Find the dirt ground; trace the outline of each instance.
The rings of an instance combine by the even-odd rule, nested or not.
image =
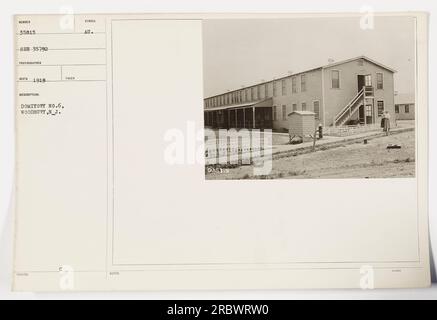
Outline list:
[[[344,143],[328,149],[299,155],[293,155],[273,160],[273,168],[270,174],[265,176],[253,176],[253,165],[249,165],[232,168],[225,168],[221,170],[206,170],[206,179],[286,179],[309,178],[382,178],[415,177],[415,131],[410,131],[387,136],[369,139],[367,144],[360,142],[348,144]],[[395,144],[400,145],[401,149],[387,149],[387,144]]]

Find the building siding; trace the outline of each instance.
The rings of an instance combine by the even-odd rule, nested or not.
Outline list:
[[[379,66],[369,61],[363,59],[363,64],[359,65],[358,59],[349,62],[331,67],[326,67],[323,74],[324,80],[324,89],[326,126],[332,125],[334,117],[349,103],[358,92],[358,75],[365,75],[370,74],[372,79],[372,85],[374,88],[374,112],[375,122],[377,123],[382,119],[377,114],[377,100],[384,101],[384,108],[389,112],[393,120],[395,115],[394,104],[394,89],[393,72]],[[331,88],[331,78],[332,70],[339,70],[340,74],[340,89]],[[377,73],[383,73],[383,89],[376,89]]]
[[[319,119],[316,119],[316,124],[320,123],[325,126],[332,126],[334,117],[358,94],[358,75],[371,75],[372,81],[371,85],[374,89],[374,103],[372,113],[373,123],[379,123],[382,115],[378,115],[378,101],[383,101],[385,110],[389,111],[393,123],[396,118],[394,102],[394,79],[392,71],[363,58],[356,59],[322,67],[244,88],[225,93],[205,99],[205,111],[212,107],[234,105],[261,101],[267,98],[272,98],[272,104],[276,110],[276,116],[272,122],[273,130],[286,131],[289,126],[288,117],[284,118],[282,109],[285,105],[287,115],[293,111],[293,105],[297,106],[296,110],[302,110],[302,104],[306,103],[306,111],[314,111],[314,102],[318,100],[319,108]],[[332,83],[331,78],[332,70],[338,70],[340,75],[340,88],[331,88]],[[381,73],[383,77],[383,89],[377,89],[377,73]],[[301,78],[305,74],[306,91],[302,91],[302,85]],[[292,78],[296,78],[296,93],[292,89]],[[282,89],[283,81],[285,86],[284,95]],[[358,112],[353,116],[358,119]],[[265,91],[267,86],[267,94]]]
[[[287,87],[286,95],[282,96],[280,88],[281,84],[281,80],[278,80],[279,90],[277,97],[273,97],[273,103],[278,109],[281,116],[282,114],[282,105],[286,105],[286,113],[287,115],[293,111],[292,106],[296,103],[298,111],[302,110],[302,103],[306,103],[306,111],[314,111],[313,104],[314,101],[319,101],[320,115],[320,121],[323,122],[322,105],[321,69],[318,69],[303,73],[306,78],[306,90],[302,92],[301,79],[301,74],[294,75],[286,78],[286,89]],[[273,128],[277,130],[287,130],[289,126],[288,119],[284,120],[280,115],[279,120],[273,121]],[[292,77],[296,77],[296,81],[297,93],[292,92]]]
[[[414,120],[415,118],[415,107],[414,103],[410,103],[406,104],[404,103],[402,104],[396,104],[399,110],[399,113],[395,113],[395,119],[398,120]],[[406,106],[408,106],[409,111],[407,114],[405,111]]]

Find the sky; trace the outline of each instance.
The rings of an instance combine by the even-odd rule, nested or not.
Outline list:
[[[328,59],[339,61],[363,55],[368,57],[396,70],[395,77],[395,91],[401,93],[414,94],[415,52],[415,19],[408,17],[374,17],[374,29],[361,30],[359,17],[317,17],[312,18],[204,20],[203,29],[203,45],[204,89],[206,97],[280,77],[328,64]]]

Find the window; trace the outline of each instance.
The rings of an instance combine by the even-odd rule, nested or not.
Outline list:
[[[296,81],[297,83],[296,77],[292,77],[292,93],[297,93],[297,85]]]
[[[331,78],[332,82],[331,87],[334,89],[339,89],[340,87],[340,75],[338,70],[332,70],[331,73]]]
[[[255,91],[253,87],[250,89],[251,93],[251,101],[255,100]]]
[[[358,62],[358,66],[363,66],[364,64],[364,60],[363,59],[359,59]]]
[[[409,113],[409,106],[407,103],[405,106],[405,113]]]
[[[266,82],[265,86],[264,91],[265,89],[265,98],[268,98],[269,94],[268,96],[268,85]]]
[[[286,107],[286,105],[282,105],[282,118],[283,120],[287,120]]]
[[[276,89],[276,81],[274,81],[273,84],[273,95],[275,98],[277,94]]]
[[[378,116],[382,116],[384,112],[384,102],[382,101],[377,101]]]
[[[395,105],[395,113],[399,113],[399,105]]]
[[[283,96],[286,95],[286,81],[285,79],[281,81],[282,90],[282,94]]]
[[[377,73],[377,89],[383,89],[383,73]]]
[[[260,99],[261,99],[261,86],[259,86],[261,85],[257,86],[257,98]]]
[[[371,75],[365,75],[365,86],[372,86],[372,80]]]
[[[307,75],[303,74],[301,76],[301,92],[307,91],[306,90],[306,76]]]
[[[293,111],[297,111],[297,104],[292,104],[292,109]]]
[[[248,89],[246,89],[246,101],[251,101],[250,90]]]
[[[273,106],[273,120],[276,121],[277,119],[277,107],[275,106]]]
[[[314,101],[313,104],[313,110],[315,114],[315,119],[320,119],[320,105],[319,101]]]
[[[301,105],[302,107],[302,111],[306,111],[307,109],[306,108],[306,104],[304,101]]]
[[[371,117],[372,115],[372,105],[366,105],[366,115],[367,117]]]

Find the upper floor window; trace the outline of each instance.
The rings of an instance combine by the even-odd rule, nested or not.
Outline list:
[[[257,98],[260,99],[261,99],[261,87],[259,84],[257,87]]]
[[[297,82],[296,77],[292,77],[292,93],[297,93]]]
[[[365,86],[372,86],[372,77],[369,73],[369,75],[366,75],[365,78]]]
[[[302,111],[306,111],[307,110],[306,105],[306,104],[304,101],[301,105],[302,107]]]
[[[336,89],[340,88],[340,74],[339,70],[332,70],[331,73],[331,80],[332,82],[331,87],[335,89]]]
[[[255,100],[255,91],[253,87],[251,89],[251,100]]]
[[[276,97],[277,93],[276,85],[276,81],[273,81],[273,96]]]
[[[405,113],[409,113],[409,106],[407,103],[405,106]]]
[[[377,76],[377,89],[383,89],[383,73],[378,73],[376,74]]]
[[[281,81],[282,93],[283,96],[286,95],[286,80],[284,79]]]
[[[287,120],[286,109],[286,105],[282,105],[282,120]]]
[[[292,104],[292,109],[293,111],[297,111],[297,104]]]
[[[301,90],[302,92],[306,91],[306,76],[307,75],[303,74],[301,76]]]
[[[268,85],[266,82],[265,86],[264,91],[265,89],[265,98],[268,98],[269,97],[268,90]]]
[[[395,105],[395,113],[399,113],[399,105]]]

